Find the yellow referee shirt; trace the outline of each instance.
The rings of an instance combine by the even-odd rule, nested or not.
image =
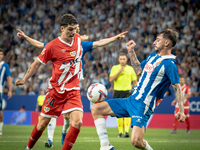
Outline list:
[[[132,90],[132,81],[133,81],[137,80],[137,76],[135,72],[131,66],[127,65],[126,66],[122,72],[118,75],[117,79],[114,80],[114,90],[121,91],[127,91]],[[121,64],[117,64],[119,65],[114,65],[111,70],[110,76],[113,76],[118,73],[121,67]]]
[[[39,95],[37,99],[39,107],[40,106],[42,106],[46,95]]]

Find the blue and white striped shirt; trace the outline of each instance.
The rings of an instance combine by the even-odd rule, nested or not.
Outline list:
[[[4,92],[3,91],[4,82],[8,76],[11,76],[11,74],[8,64],[3,61],[1,61],[0,64],[0,93]]]
[[[175,60],[176,56],[172,55],[159,56],[158,53],[154,52],[148,56],[148,58],[141,63],[141,66],[143,70],[142,74],[136,87],[135,90],[132,95],[134,96],[136,100],[140,100],[144,102],[146,105],[146,110],[149,109],[152,111],[157,107],[162,100],[164,96],[164,95],[170,86],[171,84],[180,83],[179,78],[178,71]]]

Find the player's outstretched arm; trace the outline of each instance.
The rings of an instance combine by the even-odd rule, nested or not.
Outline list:
[[[126,31],[124,32],[119,34],[113,37],[104,39],[102,40],[93,42],[93,47],[91,48],[95,49],[95,48],[107,45],[110,43],[114,42],[114,41],[123,39],[124,38],[126,33],[128,33],[128,31]]]
[[[18,31],[17,36],[22,39],[26,40],[28,43],[37,48],[44,48],[44,43],[38,41],[29,37],[30,36],[25,35],[24,32],[18,29],[15,29]]]
[[[11,76],[8,76],[7,79],[8,93],[8,98],[9,100],[12,96],[12,80]]]
[[[81,42],[86,41],[88,40],[88,36],[84,35],[79,36],[81,37]]]
[[[21,81],[21,79],[17,79],[15,83],[16,86],[23,85],[28,79],[34,75],[42,63],[37,59],[31,64],[31,65],[28,70],[25,76]]]
[[[176,100],[178,104],[179,108],[179,112],[177,114],[177,118],[180,122],[184,122],[185,120],[184,107],[183,102],[184,104],[183,99],[183,95],[181,89],[180,83],[175,83],[177,84],[172,84],[173,87],[175,92]]]
[[[126,44],[127,48],[130,58],[132,66],[137,75],[140,76],[142,72],[142,67],[141,69],[140,62],[138,60],[134,50],[134,48],[136,45],[134,41],[132,40],[131,40]]]

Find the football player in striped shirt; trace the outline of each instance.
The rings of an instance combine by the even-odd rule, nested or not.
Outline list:
[[[172,85],[175,91],[176,99],[178,103],[179,107],[179,112],[177,113],[177,117],[180,122],[184,122],[185,118],[183,103],[183,100],[177,66],[176,68],[175,56],[171,54],[171,49],[175,46],[178,37],[178,33],[170,29],[166,29],[158,34],[156,39],[153,44],[156,52],[151,53],[142,63],[139,62],[135,53],[134,48],[136,43],[132,40],[127,43],[127,48],[131,61],[131,63],[137,75],[141,76],[140,77],[136,87],[134,88],[134,92],[130,97],[122,99],[115,99],[107,100],[103,102],[95,104],[91,110],[94,120],[98,135],[100,140],[101,146],[100,150],[112,150],[113,146],[109,142],[106,127],[106,122],[104,117],[107,115],[115,116],[119,118],[124,117],[131,117],[132,119],[131,125],[133,129],[132,128],[131,142],[133,146],[139,149],[152,150],[151,146],[143,138],[146,128],[147,122],[157,106],[159,105],[163,98],[170,85]]]
[[[99,41],[90,42],[86,41],[84,41],[88,39],[88,37],[86,36],[81,36],[81,40],[84,42],[81,42],[81,45],[83,49],[83,54],[82,58],[83,58],[86,52],[92,52],[95,48],[104,46],[109,44],[117,40],[120,40],[124,38],[127,31],[122,33],[121,33],[113,37],[105,39],[103,39]],[[56,120],[55,118],[51,118],[51,121],[49,122],[48,129],[48,140],[44,142],[45,147],[47,147],[49,148],[53,146],[53,137],[56,125]],[[18,33],[17,34],[18,37],[23,39],[25,40],[29,43],[35,47],[39,48],[43,48],[49,43],[43,43],[31,38],[24,34],[25,33],[18,29],[17,28]],[[64,144],[64,140],[67,133],[68,129],[70,125],[70,122],[68,114],[61,113],[63,114],[65,119],[64,118],[64,123],[62,131],[62,136],[61,143]],[[82,63],[81,78],[82,81],[84,78],[84,73],[83,75],[84,69],[84,63],[85,65],[84,59],[82,59]],[[79,32],[79,29],[76,31]]]
[[[3,101],[2,96],[3,98],[3,89],[5,80],[7,80],[8,90],[8,98],[9,100],[12,96],[12,82],[11,73],[9,67],[9,65],[3,61],[3,49],[0,48],[0,135],[2,135],[3,121],[2,103]]]

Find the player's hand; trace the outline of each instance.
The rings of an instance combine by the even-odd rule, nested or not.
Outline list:
[[[126,32],[123,32],[117,35],[116,38],[117,40],[121,40],[125,38],[125,34],[129,32],[128,31],[124,31]]]
[[[8,91],[8,98],[9,100],[12,96],[12,91]]]
[[[17,36],[18,37],[25,40],[26,38],[26,36],[23,31],[22,31],[18,29],[15,29],[18,31]]]
[[[135,49],[133,48],[137,45],[136,44],[133,40],[129,40],[131,41],[127,42],[126,46],[128,51],[131,51],[133,49]]]
[[[81,42],[88,40],[88,36],[84,35],[81,35]]]
[[[121,72],[124,71],[125,66],[122,66],[119,71]]]
[[[177,101],[172,101],[171,106],[174,106],[176,102]]]
[[[26,82],[24,80],[18,79],[17,79],[15,83],[16,86],[22,85]]]
[[[176,116],[176,118],[177,118],[179,122],[184,122],[186,118],[185,114],[180,112],[178,112]]]

